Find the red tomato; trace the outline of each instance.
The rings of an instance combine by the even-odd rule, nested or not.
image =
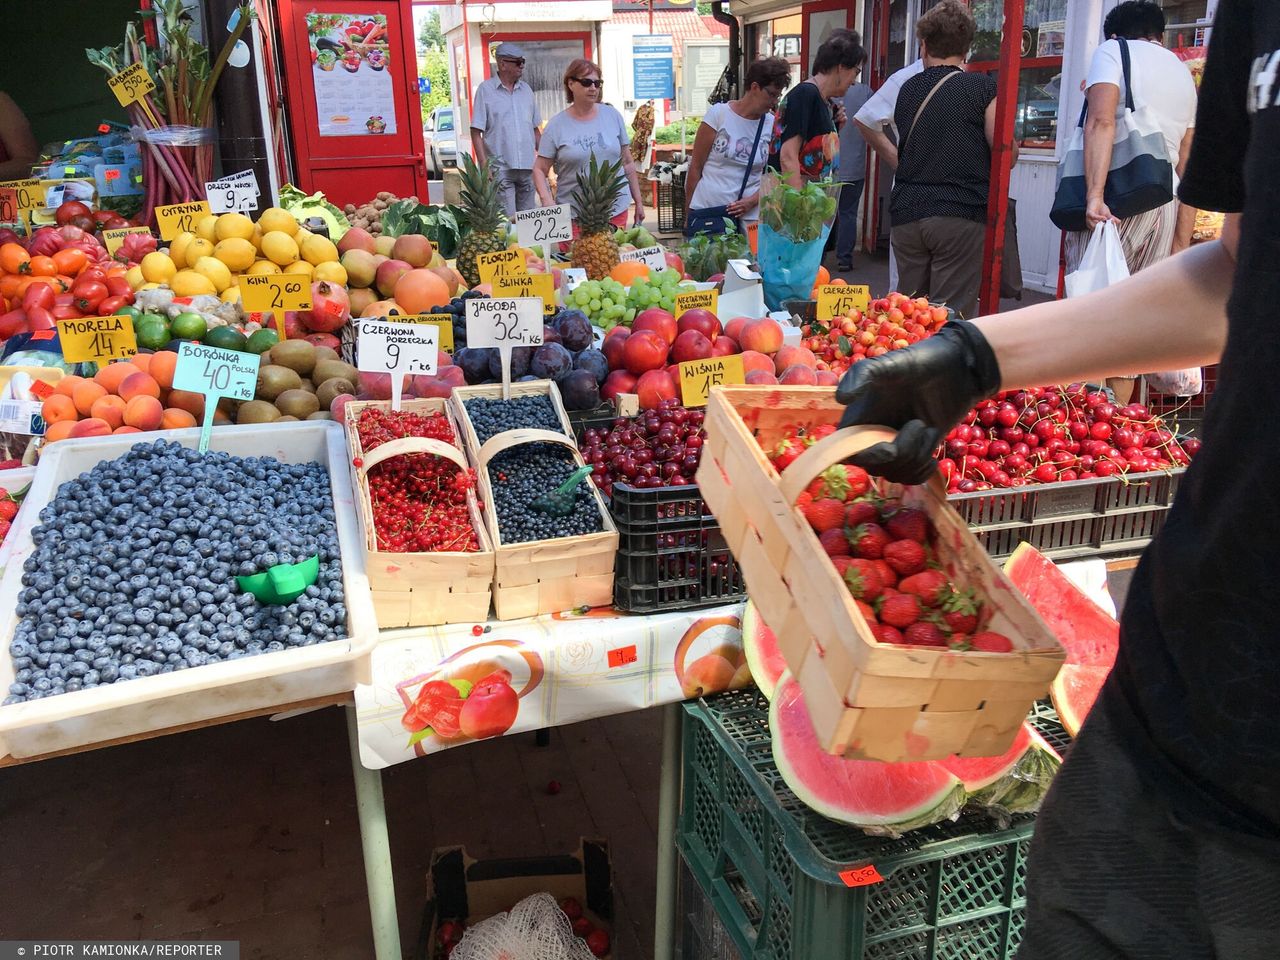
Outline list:
[[[129,283],[123,275],[116,274],[107,277],[105,281],[110,296],[115,297],[124,297],[128,298],[128,302],[132,303],[132,290]]]
[[[58,225],[65,225],[73,222],[75,217],[83,217],[90,220],[89,230],[93,230],[92,209],[80,201],[69,201],[61,204],[56,211],[55,218]]]
[[[37,282],[29,285],[22,299],[22,308],[27,311],[36,306],[49,309],[55,305],[55,292],[53,286],[44,282]]]
[[[113,314],[120,308],[128,304],[131,298],[127,298],[124,296],[116,295],[107,297],[97,306],[97,314],[100,316],[107,316]]]
[[[60,305],[53,307],[48,311],[54,320],[78,319],[86,315],[73,305]]]
[[[74,306],[85,313],[91,313],[95,311],[100,303],[108,297],[109,292],[104,282],[93,280],[87,280],[81,279],[73,286],[72,291],[75,297]]]
[[[27,312],[28,320],[28,326],[31,332],[35,332],[52,329],[56,326],[51,312],[42,308],[37,307]]]

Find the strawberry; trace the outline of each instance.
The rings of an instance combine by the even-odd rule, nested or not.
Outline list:
[[[942,607],[944,621],[953,632],[972,634],[977,628],[979,621],[979,607],[971,590],[953,592],[945,598]]]
[[[844,519],[845,509],[843,502],[833,498],[815,499],[802,508],[802,512],[813,528],[820,533],[826,531],[842,528]]]
[[[853,559],[843,574],[843,578],[848,586],[851,593],[856,599],[873,600],[881,595],[883,586],[875,569],[866,559]]]
[[[849,556],[850,548],[848,540],[842,528],[823,530],[819,537],[820,542],[828,556],[834,557],[841,556]]]
[[[968,634],[961,632],[954,632],[951,636],[948,643],[949,648],[956,651],[966,651],[971,649],[970,638]]]
[[[870,604],[862,600],[855,600],[855,604],[862,615],[869,625],[877,622],[874,609]]]
[[[936,570],[924,570],[926,571],[905,578],[899,583],[898,587],[902,592],[915,595],[924,603],[929,606],[938,606],[946,597],[951,588],[944,574]]]
[[[877,559],[872,561],[880,575],[882,584],[887,587],[896,587],[900,579],[896,571],[886,562],[882,559]]]
[[[975,614],[956,611],[944,611],[942,617],[945,624],[954,634],[971,634],[976,628],[979,620]]]
[[[992,631],[985,631],[971,636],[970,643],[973,650],[985,652],[1006,653],[1013,651],[1013,645],[1009,638],[1002,634]]]
[[[879,519],[879,514],[873,503],[867,500],[855,500],[848,504],[845,517],[845,527],[854,528],[864,523],[875,522]]]
[[[849,464],[836,464],[826,470],[811,482],[807,489],[815,497],[833,497],[843,501],[847,501],[866,492],[870,485],[869,476],[862,468]]]
[[[910,645],[947,647],[947,636],[935,623],[920,621],[909,625],[904,632],[904,642]]]
[[[835,432],[837,428],[835,424],[823,424],[811,429],[805,439],[806,445],[811,445],[821,440]]]
[[[843,579],[846,571],[849,569],[852,558],[847,555],[836,555],[831,557],[831,561],[839,576]]]
[[[900,539],[887,544],[883,551],[883,560],[900,575],[906,577],[919,573],[925,569],[926,559],[925,549],[920,542],[912,539]]]
[[[904,644],[904,639],[902,633],[895,627],[883,624],[873,623],[868,625],[877,642],[883,643]]]
[[[854,555],[868,559],[878,559],[882,557],[884,548],[889,542],[888,536],[884,529],[875,523],[865,523],[855,528],[850,535]]]
[[[881,622],[897,628],[905,628],[918,621],[922,613],[920,603],[917,597],[907,594],[897,594],[881,602],[879,609],[879,617]]]
[[[927,543],[930,525],[927,515],[923,511],[910,508],[904,508],[894,513],[889,519],[886,525],[889,532],[896,538],[911,540],[921,544]]]
[[[797,437],[788,437],[779,442],[769,457],[776,470],[781,472],[803,453],[806,447],[802,440]]]

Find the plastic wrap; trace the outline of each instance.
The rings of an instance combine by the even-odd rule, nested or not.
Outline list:
[[[784,300],[809,298],[820,267],[825,245],[837,213],[840,184],[831,182],[811,182],[802,189],[793,188],[772,174],[766,174],[761,191],[758,257],[764,282],[765,301],[771,310],[780,310]]]
[[[452,960],[594,960],[594,956],[581,938],[575,936],[567,917],[549,893],[538,893],[521,900],[510,912],[496,914],[467,929],[450,956]]]
[[[984,809],[987,813],[1006,826],[1013,815],[1034,813],[1038,810],[1062,762],[1056,751],[1037,734],[1033,734],[1032,744],[1011,771],[989,786],[970,794],[969,802]]]
[[[176,125],[157,128],[146,128],[138,126],[130,126],[130,134],[133,140],[162,146],[191,147],[213,143],[215,139],[215,132],[212,128]]]

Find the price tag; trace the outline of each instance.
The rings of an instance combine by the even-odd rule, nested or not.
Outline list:
[[[137,354],[137,344],[132,318],[126,315],[113,315],[104,317],[91,317],[57,321],[58,335],[63,358],[67,363],[93,362],[104,364],[112,360],[129,358]]]
[[[689,361],[679,364],[682,400],[685,407],[706,406],[711,388],[722,385],[742,384],[746,381],[741,354],[700,360]]]
[[[608,666],[611,668],[622,667],[636,662],[638,658],[637,653],[637,646],[633,644],[623,647],[611,649],[607,653]]]
[[[748,242],[749,248],[753,256],[758,255],[758,245],[759,225],[759,221],[751,221],[746,223],[745,228],[746,237]]]
[[[518,276],[527,274],[526,263],[524,257],[518,250],[513,249],[477,255],[477,270],[481,283],[493,284],[498,276]]]
[[[434,325],[428,324],[365,321],[359,325],[357,347],[357,369],[366,372],[391,374],[392,410],[400,410],[404,377],[414,375],[432,375],[437,371],[439,352],[439,331]]]
[[[256,195],[252,184],[244,181],[233,182],[226,180],[205,183],[206,193],[212,214],[218,214],[232,212],[241,212],[246,209],[257,210]]]
[[[118,167],[112,167],[103,171],[104,181],[111,182],[120,178],[121,174],[121,169]]]
[[[652,273],[664,270],[667,265],[664,248],[660,245],[653,246],[631,251],[621,251],[620,260],[624,262],[639,261],[647,265]]]
[[[581,268],[567,268],[562,271],[562,284],[565,292],[572,292],[575,288],[588,280],[585,269]]]
[[[489,299],[475,298],[466,301],[466,319],[468,347],[495,347],[499,350],[502,366],[504,399],[510,399],[510,364],[512,348],[519,346],[537,346],[543,343],[543,304],[538,298],[497,298]]]
[[[494,283],[494,297],[509,298],[535,297],[542,299],[544,316],[553,316],[557,310],[553,275],[547,274],[526,274],[521,276],[509,277],[498,277]]]
[[[195,224],[211,213],[210,203],[206,200],[159,206],[154,208],[158,223],[161,239],[168,241],[175,239],[181,232],[193,232]]]
[[[44,435],[47,426],[41,414],[43,400],[22,401],[14,400],[0,401],[0,432],[36,436]]]
[[[200,453],[206,452],[218,399],[225,396],[240,401],[251,401],[255,394],[260,358],[257,354],[210,347],[204,345],[184,342],[179,345],[178,356],[173,378],[173,389],[202,393],[205,397],[204,416],[199,444]]]
[[[567,204],[558,205],[530,210],[520,211],[515,214],[515,222],[519,244],[524,247],[548,244],[554,242],[567,242],[573,239],[569,208]]]
[[[18,211],[18,201],[16,189],[11,187],[0,188],[0,222],[7,223],[15,223],[19,220]]]
[[[384,318],[391,322],[422,324],[435,326],[439,332],[439,349],[452,354],[455,346],[453,327],[453,317],[449,314],[420,314]]]
[[[698,291],[696,290],[677,294],[674,299],[675,317],[677,321],[683,313],[692,309],[705,309],[714,314],[717,312],[718,300],[718,292],[714,290]]]
[[[249,313],[273,313],[277,321],[277,330],[282,340],[286,338],[283,313],[287,311],[303,311],[312,309],[310,281],[300,275],[279,274],[275,275],[241,275],[238,280],[241,296],[242,308]],[[334,302],[329,307],[337,312],[341,311]]]
[[[848,315],[855,309],[864,312],[868,309],[870,301],[870,290],[868,286],[824,284],[818,287],[818,292],[816,316],[818,320],[829,320],[835,317]]]
[[[44,202],[45,190],[38,178],[25,179],[0,182],[0,188],[13,188],[16,193],[18,210],[31,209],[41,206]]]
[[[871,885],[882,881],[883,877],[873,864],[858,868],[854,868],[840,872],[838,876],[847,887],[855,887]]]
[[[143,226],[108,229],[102,231],[103,241],[109,255],[113,257],[122,245],[126,236],[130,234],[143,234],[150,235],[150,228]]]
[[[108,78],[108,84],[121,106],[126,107],[139,100],[147,94],[156,89],[156,85],[141,62],[139,62]]]

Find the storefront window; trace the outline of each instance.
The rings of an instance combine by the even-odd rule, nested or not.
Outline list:
[[[566,106],[563,84],[563,74],[571,61],[585,56],[585,41],[577,38],[533,39],[526,34],[518,41],[526,56],[526,64],[522,79],[532,87],[536,103],[544,121],[561,112]],[[496,48],[497,42],[493,41],[489,46]]]

